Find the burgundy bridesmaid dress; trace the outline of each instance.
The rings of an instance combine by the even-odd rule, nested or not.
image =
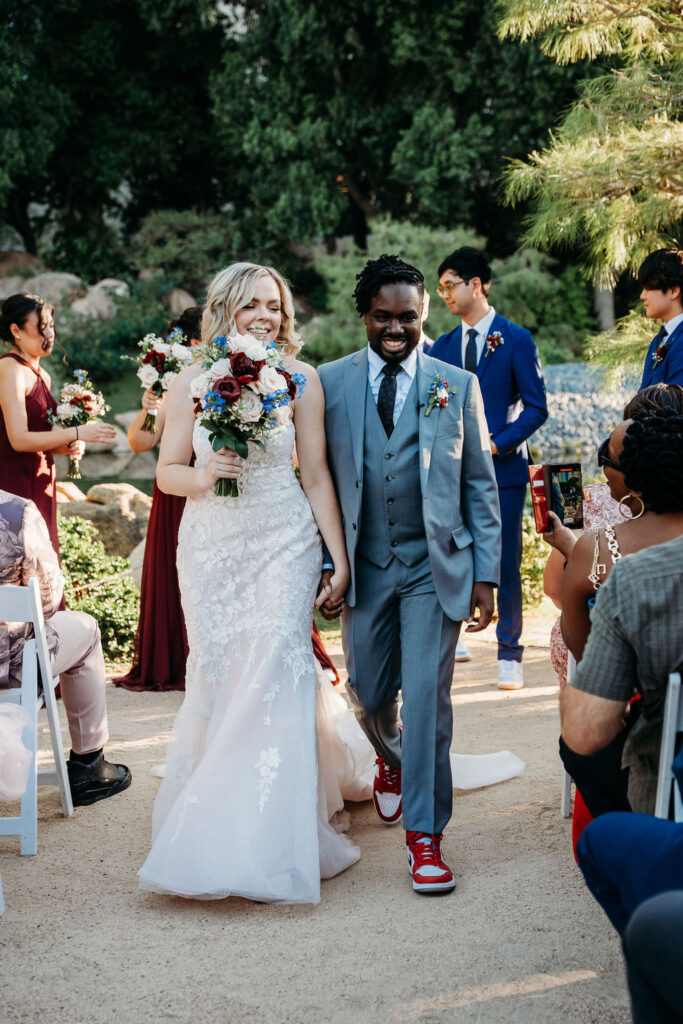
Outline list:
[[[18,496],[33,500],[45,520],[54,549],[59,555],[59,546],[57,526],[56,475],[53,456],[50,452],[17,452],[10,445],[3,414],[0,409],[0,488]],[[26,409],[28,430],[32,432],[50,431],[52,427],[48,419],[48,410],[56,410],[57,404],[40,372],[15,353],[7,353],[0,358],[10,358],[31,369],[37,378],[34,387],[26,397]]]
[[[176,551],[179,527],[185,504],[184,498],[166,494],[159,489],[155,481],[143,563],[141,586],[140,615],[136,637],[133,663],[127,676],[113,679],[116,684],[133,691],[185,690],[185,668],[188,649],[184,620],[182,612],[176,566]]]

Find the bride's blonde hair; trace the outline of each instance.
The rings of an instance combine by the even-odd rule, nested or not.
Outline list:
[[[210,283],[203,314],[201,333],[202,343],[206,344],[217,337],[230,335],[235,329],[235,313],[253,299],[257,282],[262,276],[270,276],[279,288],[282,320],[276,342],[282,353],[293,357],[297,355],[303,344],[296,330],[295,313],[292,295],[287,281],[273,267],[244,262],[237,262],[219,272]]]

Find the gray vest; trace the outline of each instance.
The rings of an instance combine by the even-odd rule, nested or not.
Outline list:
[[[386,567],[394,556],[406,566],[412,566],[427,556],[427,544],[423,519],[419,466],[419,423],[417,407],[417,386],[414,378],[399,419],[390,438],[386,436],[369,383],[366,394],[363,491],[360,529],[357,550],[363,557],[381,568]]]

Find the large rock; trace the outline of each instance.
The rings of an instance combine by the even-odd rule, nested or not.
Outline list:
[[[25,284],[26,279],[22,276],[14,275],[0,277],[0,302],[12,295],[26,291]]]
[[[60,480],[56,482],[56,497],[58,503],[74,501],[86,501],[86,495],[73,481],[67,480]]]
[[[139,543],[129,555],[130,569],[127,573],[140,591],[141,587],[142,573],[146,543],[146,539]]]
[[[105,278],[89,289],[87,295],[74,301],[71,305],[71,310],[81,315],[104,321],[112,319],[116,314],[116,306],[112,296],[124,297],[129,295],[129,289],[126,282],[115,278]]]
[[[71,516],[76,515],[94,522],[108,554],[128,557],[133,550],[146,537],[152,499],[131,485],[124,483],[96,485],[90,488],[85,501],[72,501],[63,504],[60,509],[63,515]]]
[[[167,308],[171,316],[179,316],[186,308],[197,305],[195,298],[188,292],[180,288],[174,288],[162,297],[162,301]]]
[[[26,280],[24,284],[24,290],[37,295],[55,307],[62,307],[69,304],[78,297],[86,294],[87,287],[82,280],[75,275],[64,272],[39,274]]]

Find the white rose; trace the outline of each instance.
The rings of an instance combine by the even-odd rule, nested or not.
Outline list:
[[[137,375],[145,389],[148,389],[159,380],[159,375],[157,370],[149,364],[145,364],[138,369]]]
[[[231,364],[229,359],[223,358],[213,363],[209,369],[210,378],[212,382],[221,379],[226,376],[232,376]]]
[[[58,418],[65,418],[71,414],[71,407],[67,404],[58,404],[56,411]]]
[[[252,390],[244,390],[240,401],[236,410],[238,417],[246,423],[256,422],[260,419],[263,409],[261,400]]]
[[[266,349],[262,344],[250,335],[246,334],[240,338],[240,350],[249,358],[255,361],[266,360]]]
[[[161,378],[161,385],[164,391],[167,391],[171,386],[177,375],[176,373],[170,371],[163,374]]]
[[[278,407],[272,415],[275,420],[280,427],[286,426],[290,418],[291,412],[291,407],[288,403],[288,405]]]
[[[256,391],[262,395],[266,395],[276,391],[287,390],[287,383],[284,377],[273,367],[266,365],[261,370],[257,381],[254,386]]]
[[[171,356],[182,363],[189,363],[192,359],[192,352],[191,348],[179,343],[174,343],[171,347]]]
[[[154,350],[168,357],[171,353],[171,346],[163,341],[158,341],[154,346]]]
[[[194,399],[200,399],[210,388],[212,382],[209,372],[203,372],[194,377],[190,384],[190,396]]]

